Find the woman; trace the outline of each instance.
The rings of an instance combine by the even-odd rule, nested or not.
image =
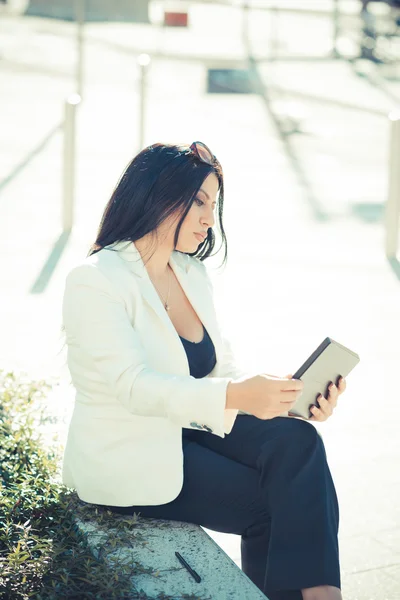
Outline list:
[[[222,222],[224,191],[221,164],[204,144],[196,142],[189,146],[155,144],[141,151],[128,166],[105,209],[96,240],[88,258],[68,274],[63,305],[69,368],[77,395],[64,456],[63,483],[76,489],[82,501],[107,506],[116,512],[191,522],[216,531],[241,534],[242,570],[271,600],[300,598],[317,600],[341,598],[337,540],[338,505],[321,438],[312,424],[298,418],[285,418],[301,393],[303,382],[266,375],[246,376],[235,365],[228,343],[222,338],[214,308],[212,289],[203,261],[213,252],[215,240],[213,229],[216,214],[226,254],[226,239]],[[333,386],[327,399],[321,397],[312,420],[324,421],[331,413],[346,383],[342,378],[338,387]]]

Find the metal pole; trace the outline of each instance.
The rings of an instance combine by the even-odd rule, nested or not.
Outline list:
[[[271,9],[270,16],[270,59],[274,61],[277,57],[278,43],[278,8],[275,6],[271,6],[270,11]]]
[[[339,57],[340,54],[337,47],[337,43],[340,31],[339,22],[340,13],[339,10],[339,0],[333,0],[333,33],[332,52],[335,57]]]
[[[151,60],[150,56],[147,54],[141,54],[138,58],[137,62],[140,68],[140,101],[139,124],[139,148],[141,151],[144,147],[145,134],[146,108],[147,77],[148,70]]]
[[[85,11],[85,0],[74,0],[74,10],[76,26],[76,44],[77,42],[76,51],[76,93],[83,97],[83,71],[84,49],[84,33]]]
[[[76,164],[76,110],[81,101],[81,97],[77,94],[73,94],[66,99],[65,106],[64,137],[63,168],[63,188],[62,227],[64,232],[72,230],[74,217],[75,176]]]
[[[389,258],[396,258],[398,246],[400,211],[400,111],[389,113],[390,125],[391,129],[390,134],[389,178],[389,185],[387,202],[386,207],[386,256]]]

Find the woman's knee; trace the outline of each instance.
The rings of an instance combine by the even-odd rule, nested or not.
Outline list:
[[[326,458],[324,443],[320,434],[313,424],[304,420],[293,418],[277,418],[277,426],[275,431],[266,436],[259,459],[263,462],[264,458],[269,462],[272,458],[271,453],[278,453],[282,460],[284,456],[294,456],[299,455],[310,449]]]
[[[314,425],[310,422],[302,419],[296,418],[279,417],[276,419],[281,430],[281,434],[285,437],[303,439],[312,443],[322,442],[322,437]]]
[[[308,448],[312,447],[314,451],[320,454],[326,459],[326,454],[323,439],[317,428],[310,422],[303,420],[294,418],[293,421],[292,441],[294,447]]]
[[[294,435],[299,436],[307,440],[314,442],[323,442],[322,437],[316,427],[310,422],[302,419],[296,418],[290,418]]]

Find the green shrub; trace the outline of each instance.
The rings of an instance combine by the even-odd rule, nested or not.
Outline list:
[[[152,570],[148,570],[137,564],[115,563],[111,569],[102,558],[108,546],[114,549],[116,543],[132,542],[132,530],[138,522],[137,515],[127,518],[81,503],[75,493],[61,484],[59,475],[60,451],[55,445],[43,444],[40,428],[46,423],[45,402],[50,386],[45,381],[34,382],[17,376],[13,373],[0,371],[0,599],[5,600],[21,600],[31,598],[39,600],[73,599],[120,600],[135,598],[149,598],[145,593],[132,591],[132,577],[145,572],[157,576]],[[96,558],[90,550],[85,536],[76,525],[77,518],[82,521],[95,520],[113,526],[101,549],[101,555]],[[135,536],[135,543],[140,543],[140,537]],[[196,598],[184,594],[181,598]],[[157,598],[168,598],[162,594]]]

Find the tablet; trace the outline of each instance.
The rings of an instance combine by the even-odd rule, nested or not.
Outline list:
[[[360,360],[359,356],[354,352],[342,345],[327,337],[293,376],[293,379],[301,379],[304,383],[303,393],[295,404],[290,410],[290,414],[308,419],[313,416],[309,409],[311,405],[319,406],[317,398],[320,393],[327,398],[328,392],[328,386],[332,383],[338,384],[339,376],[347,377]]]

